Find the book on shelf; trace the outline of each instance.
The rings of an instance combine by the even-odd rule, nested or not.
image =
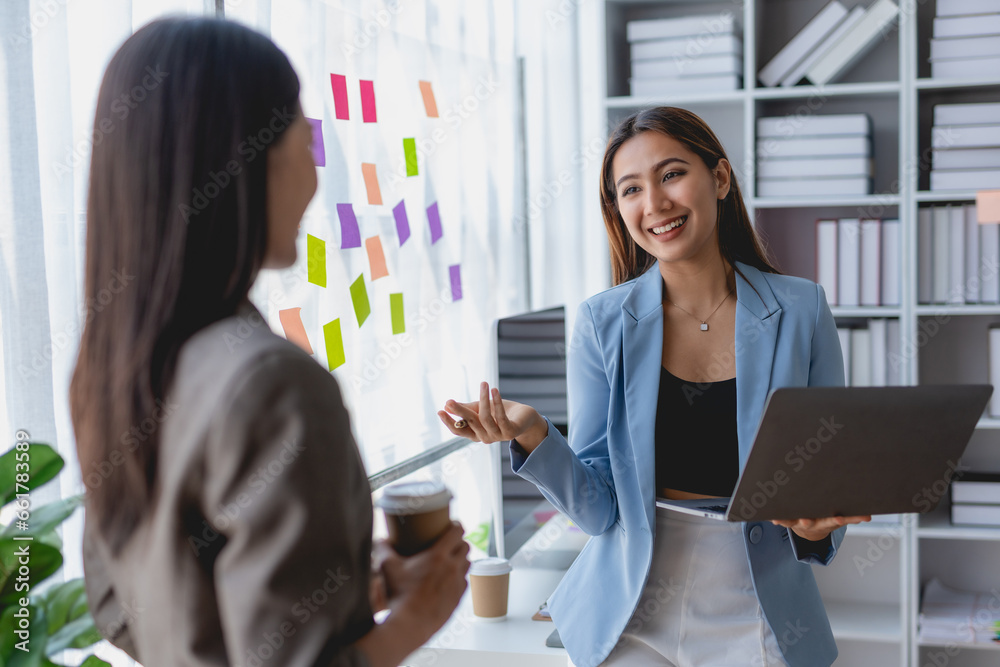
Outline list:
[[[1000,35],[989,35],[991,36],[930,39],[930,62],[952,59],[962,59],[1000,56]]]
[[[925,585],[921,599],[919,619],[919,641],[927,643],[983,643],[988,644],[1000,640],[1000,609],[990,603],[993,597],[989,592],[968,592],[946,586],[938,578],[933,578]]]
[[[886,346],[887,366],[886,370],[887,378],[887,384],[891,386],[901,386],[903,383],[903,372],[902,367],[904,360],[901,355],[900,323],[899,319],[886,319]]]
[[[863,387],[872,385],[872,343],[870,330],[865,328],[853,328],[851,332],[851,382],[850,386]]]
[[[1000,103],[968,103],[964,104],[938,104],[933,106],[933,125],[938,126],[961,125],[976,125],[997,123],[1000,118]],[[1000,36],[996,37],[1000,41]]]
[[[981,472],[971,471],[964,472],[952,482],[951,490],[952,496],[952,502],[963,503],[1000,504],[1000,472]]]
[[[992,13],[973,15],[935,17],[933,21],[933,38],[937,39],[953,37],[971,37],[995,35],[1000,34],[1000,12],[995,7]]]
[[[741,36],[733,34],[719,34],[708,37],[700,36],[691,36],[635,42],[630,44],[630,60],[635,61],[668,58],[691,58],[714,55],[736,55],[742,57],[743,45]]]
[[[851,343],[852,343],[851,329],[846,327],[838,327],[837,331],[841,346],[845,368],[845,386],[852,386],[852,380],[851,375],[852,365],[851,361],[852,357]]]
[[[951,275],[949,261],[951,257],[949,248],[951,236],[950,225],[951,220],[949,207],[941,206],[932,208],[933,229],[932,234],[933,260],[933,285],[932,302],[940,304],[948,303],[950,287],[949,283]]]
[[[836,114],[803,116],[791,115],[757,118],[757,138],[808,137],[848,135],[872,135],[872,125],[869,114]]]
[[[981,299],[979,268],[981,252],[979,248],[980,234],[975,205],[966,205],[961,208],[964,220],[965,246],[965,302],[970,303],[979,303]]]
[[[994,325],[988,328],[987,352],[989,376],[990,383],[994,386],[995,390],[991,397],[988,410],[991,417],[1000,417],[1000,398],[998,398],[999,391],[995,389],[1000,387],[1000,326]]]
[[[881,260],[880,273],[881,277],[880,292],[880,306],[900,306],[900,283],[901,261],[900,253],[901,243],[901,229],[899,219],[886,219],[881,221]]]
[[[838,276],[838,305],[852,307],[860,306],[860,218],[838,219],[838,264],[837,268]]]
[[[930,191],[967,190],[1000,189],[1000,169],[983,169],[945,170],[933,169],[930,173]]]
[[[758,162],[757,176],[761,178],[796,178],[845,176],[874,178],[874,164],[871,158],[860,156],[841,157],[766,159],[762,159]]]
[[[822,42],[824,38],[840,24],[848,14],[846,7],[838,0],[832,0],[817,13],[758,73],[758,79],[767,87],[777,86],[786,75],[804,58]]]
[[[757,183],[759,197],[833,196],[864,196],[872,193],[872,180],[867,176],[860,177],[815,177],[795,179],[784,179],[758,178]]]
[[[936,0],[936,15],[940,17],[966,15],[993,13],[999,11],[996,0]]]
[[[971,148],[1000,147],[1000,122],[993,123],[960,125],[933,125],[931,134],[932,149]]]
[[[735,75],[706,75],[689,77],[673,78],[638,79],[634,78],[630,79],[630,95],[638,97],[654,97],[670,95],[739,90],[742,86],[742,77]]]
[[[966,243],[965,239],[966,229],[964,206],[952,206],[947,209],[950,217],[949,225],[950,229],[950,237],[948,241],[950,251],[948,264],[949,270],[949,277],[948,282],[949,288],[947,304],[961,304],[965,302],[965,290],[966,266],[965,249]]]
[[[671,78],[679,78],[706,75],[741,75],[743,68],[743,60],[741,55],[726,54],[720,55],[701,56],[696,58],[663,58],[647,60],[632,60],[631,65],[632,77],[642,79]]]
[[[1000,56],[987,57],[942,59],[931,60],[931,78],[936,79],[975,78],[989,77],[990,72],[1000,71]]]
[[[795,157],[821,157],[852,156],[871,157],[872,152],[870,136],[838,137],[790,137],[786,138],[766,137],[758,140],[757,151],[759,159]]]
[[[968,149],[944,149],[932,150],[932,167],[936,170],[965,169],[1000,169],[1000,148],[972,148]]]
[[[796,65],[780,82],[781,87],[790,87],[796,85],[804,78],[807,72],[819,58],[823,57],[841,38],[845,34],[855,26],[865,14],[865,8],[859,5],[853,8],[835,29],[825,36],[821,42]]]
[[[898,6],[891,0],[876,0],[855,25],[844,33],[806,72],[806,78],[815,85],[824,85],[834,81],[848,71],[876,45],[895,21],[899,12]]]
[[[991,527],[1000,527],[1000,504],[975,504],[953,503],[951,507],[951,524],[956,525]],[[1000,630],[997,635],[1000,641]]]
[[[980,282],[981,302],[989,304],[1000,303],[1000,225],[992,224],[980,224],[979,228],[980,234],[980,260],[979,267],[982,273]]]
[[[636,20],[626,21],[626,37],[628,42],[637,42],[647,40],[672,39],[691,36],[704,36],[737,33],[741,30],[736,13],[730,12],[719,13],[687,16],[675,18]]]
[[[871,363],[870,378],[871,386],[884,386],[888,384],[888,375],[887,371],[888,361],[887,334],[887,320],[882,318],[873,318],[868,320],[868,325],[870,344],[870,359]]]
[[[880,273],[881,267],[881,219],[861,219],[860,224],[860,306],[879,306],[881,301],[881,292],[882,282]]]
[[[928,207],[918,209],[918,303],[928,304],[932,302],[933,296],[933,232],[932,209]]]
[[[816,259],[817,275],[815,281],[823,287],[829,305],[834,306],[838,305],[837,277],[838,233],[836,219],[816,220]]]

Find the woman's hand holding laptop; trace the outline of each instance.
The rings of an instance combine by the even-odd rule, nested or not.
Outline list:
[[[871,515],[862,515],[860,516],[838,516],[816,519],[772,520],[773,524],[789,528],[798,536],[809,541],[820,541],[826,538],[831,532],[844,525],[871,521]]]

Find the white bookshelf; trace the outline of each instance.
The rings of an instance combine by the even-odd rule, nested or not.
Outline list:
[[[897,26],[842,80],[822,87],[759,88],[755,74],[828,0],[744,0],[740,3],[705,1],[602,0],[578,4],[580,81],[583,92],[581,146],[594,136],[605,136],[617,122],[639,109],[660,105],[682,106],[702,116],[721,139],[738,176],[752,220],[774,253],[783,272],[815,279],[815,218],[864,217],[898,218],[901,222],[900,306],[832,308],[836,319],[857,321],[872,317],[900,319],[901,344],[914,341],[902,371],[903,383],[985,382],[986,326],[1000,320],[1000,305],[930,305],[917,303],[917,210],[924,205],[974,202],[975,192],[929,192],[929,173],[920,167],[921,153],[929,148],[932,109],[935,104],[1000,100],[1000,75],[945,81],[931,79],[927,60],[935,1],[902,0]],[[852,527],[835,562],[828,568],[814,568],[841,654],[836,664],[852,667],[922,667],[944,656],[949,667],[976,667],[1000,664],[1000,651],[979,645],[940,646],[918,642],[919,590],[933,576],[957,588],[988,591],[1000,584],[1000,529],[951,527],[947,496],[936,511],[926,516],[906,515],[900,523]],[[803,112],[821,114],[868,112],[872,119],[876,167],[875,194],[861,197],[809,197],[763,198],[755,196],[756,118]],[[721,13],[738,13],[742,27],[744,67],[743,90],[646,98],[628,95],[629,57],[624,25],[627,20]],[[1000,469],[1000,419],[982,416],[964,461],[976,469]],[[587,229],[604,230],[591,190],[584,193]],[[866,559],[870,551],[880,557],[860,575],[854,556]],[[920,336],[923,323],[944,319],[934,337]],[[599,182],[598,160],[587,166],[586,183]],[[842,0],[847,7],[872,4],[872,0]]]

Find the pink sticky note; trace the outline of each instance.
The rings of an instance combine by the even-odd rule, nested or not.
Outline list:
[[[296,307],[279,311],[279,318],[287,339],[299,346],[309,354],[313,354],[313,350],[306,334],[300,315],[301,308]]]
[[[982,224],[1000,223],[1000,190],[984,190],[977,192],[976,200],[977,214],[978,222]]]
[[[375,95],[373,81],[367,80],[360,80],[361,101],[362,105],[363,122],[371,122],[373,123],[377,121],[376,112]]]
[[[349,120],[349,111],[348,104],[346,75],[331,74],[331,82],[335,108],[335,117],[338,119]]]
[[[371,270],[371,280],[375,280],[389,275],[381,242],[378,236],[366,238],[365,243]]]

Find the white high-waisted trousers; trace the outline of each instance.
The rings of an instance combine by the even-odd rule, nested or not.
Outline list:
[[[786,667],[778,643],[763,615],[753,587],[740,523],[723,521],[657,508],[657,523],[650,574],[636,610],[614,649],[602,666],[629,667],[661,666],[668,667]]]

